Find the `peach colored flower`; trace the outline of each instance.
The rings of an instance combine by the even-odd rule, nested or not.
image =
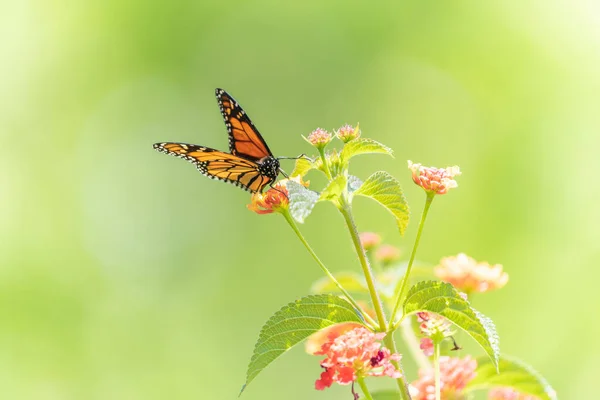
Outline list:
[[[475,370],[477,366],[476,361],[468,356],[462,359],[443,356],[439,358],[440,366],[441,398],[448,400],[462,400],[466,399],[463,391],[469,381],[471,381],[476,375]],[[410,392],[413,400],[435,400],[435,386],[434,371],[431,369],[426,370],[422,369],[419,372],[419,379],[411,383]]]
[[[427,357],[432,356],[434,353],[434,344],[432,339],[427,337],[426,338],[422,338],[420,342],[420,348]]]
[[[389,264],[399,259],[400,257],[400,251],[397,247],[390,245],[383,245],[378,248],[375,254],[375,258],[379,261],[385,265]]]
[[[323,390],[329,387],[335,382],[341,385],[347,385],[352,383],[360,377],[373,376],[388,376],[396,379],[402,375],[390,361],[399,361],[401,357],[399,354],[392,354],[388,349],[383,347],[379,341],[385,337],[385,333],[373,333],[363,327],[358,327],[339,335],[333,334],[329,335],[328,340],[321,346],[321,350],[314,354],[323,355],[327,357],[319,364],[325,369],[315,384],[316,390]]]
[[[479,262],[463,253],[461,253],[456,256],[443,258],[434,270],[436,276],[440,279],[451,284],[458,289],[467,293],[478,292],[485,292],[504,287],[508,280],[508,274],[504,271],[501,264],[491,265],[486,262]]]
[[[337,137],[345,143],[346,143],[359,137],[361,132],[360,131],[358,123],[355,129],[353,126],[346,124],[345,125],[339,128],[335,133]]]
[[[359,234],[361,244],[365,250],[370,250],[379,245],[381,241],[381,236],[375,233],[371,232],[363,232]]]
[[[330,133],[325,130],[321,128],[317,128],[309,134],[307,140],[314,146],[318,148],[323,148],[331,141],[332,137]]]
[[[507,387],[500,387],[492,389],[488,392],[488,400],[540,400],[537,396],[526,395],[519,392],[511,388]]]
[[[447,190],[458,187],[457,183],[453,178],[461,173],[458,166],[444,168],[424,167],[420,164],[408,160],[408,168],[411,169],[413,181],[419,186],[421,186],[425,191],[437,194],[445,194],[449,191]]]
[[[288,191],[286,186],[288,181],[292,180],[305,186],[308,186],[308,182],[303,182],[301,177],[297,176],[289,179],[283,179],[277,183],[265,193],[253,193],[251,197],[251,203],[247,205],[248,209],[259,214],[267,214],[275,212],[281,212],[288,209],[289,204]]]

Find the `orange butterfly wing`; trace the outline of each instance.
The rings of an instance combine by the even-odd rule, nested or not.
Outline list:
[[[157,143],[152,146],[158,151],[184,159],[196,165],[197,169],[204,175],[214,179],[225,181],[233,184],[251,192],[262,192],[263,188],[274,180],[274,179],[260,171],[260,165],[250,160],[245,159],[232,154],[221,152],[207,147],[183,143],[165,142],[167,143]]]
[[[265,157],[272,156],[272,154],[266,143],[250,119],[245,112],[235,100],[226,92],[222,89],[215,89],[216,97],[229,134],[229,145],[231,154],[252,160],[257,161]]]

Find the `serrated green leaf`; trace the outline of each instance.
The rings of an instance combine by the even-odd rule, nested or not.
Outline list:
[[[354,194],[369,197],[378,202],[394,215],[400,234],[403,235],[409,222],[409,210],[408,205],[402,191],[400,183],[388,173],[383,171],[379,171],[371,175]]]
[[[363,276],[350,272],[345,273],[340,273],[335,275],[336,278],[341,285],[349,292],[357,292],[368,293],[368,288],[365,280]],[[323,277],[318,280],[312,285],[311,290],[314,293],[334,293],[339,292],[339,288],[327,277]]]
[[[494,366],[498,369],[499,351],[499,339],[493,321],[471,307],[468,301],[463,299],[458,292],[451,284],[438,281],[424,281],[416,284],[410,289],[404,302],[404,316],[421,311],[429,311],[443,316],[470,335],[484,350],[493,362]]]
[[[517,359],[502,355],[499,362],[500,373],[498,373],[495,367],[488,357],[481,357],[477,358],[477,364],[476,377],[467,385],[466,390],[470,391],[475,390],[488,389],[499,386],[510,387],[522,393],[539,397],[542,400],[557,400],[556,392],[542,376],[530,366]]]
[[[384,390],[382,391],[378,391],[371,393],[373,400],[399,400],[401,399],[400,394],[399,392],[391,390]]]
[[[364,182],[357,177],[352,175],[349,175],[347,179],[347,189],[350,194],[352,194],[362,186],[363,183]]]
[[[392,149],[374,140],[366,138],[357,138],[345,144],[340,154],[340,158],[342,163],[346,165],[351,158],[357,155],[364,154],[385,154],[389,155],[393,157],[393,153]]]
[[[246,382],[243,387],[242,391],[261,371],[282,354],[314,333],[329,326],[344,322],[354,322],[363,324],[364,322],[360,315],[349,302],[337,296],[330,294],[308,296],[286,305],[272,316],[262,328],[247,370]]]
[[[289,204],[289,212],[296,221],[303,223],[304,221],[310,214],[319,197],[318,193],[310,190],[295,181],[289,180],[286,185],[286,188],[288,192]]]
[[[339,198],[343,191],[346,187],[347,178],[343,175],[339,175],[330,181],[326,187],[324,188],[319,197],[319,201],[325,201],[330,200],[334,201]]]
[[[294,169],[290,175],[291,177],[297,176],[304,177],[310,170],[319,168],[318,162],[302,157],[296,160]]]

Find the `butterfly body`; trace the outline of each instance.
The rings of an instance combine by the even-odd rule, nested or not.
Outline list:
[[[214,179],[225,181],[252,192],[262,192],[265,186],[270,185],[276,180],[280,171],[279,160],[273,156],[266,143],[245,112],[233,98],[222,89],[216,89],[216,95],[229,135],[229,141],[230,153],[222,152],[208,147],[192,144],[171,142],[157,143],[152,146],[158,151],[184,159],[196,165],[196,167],[202,174]]]

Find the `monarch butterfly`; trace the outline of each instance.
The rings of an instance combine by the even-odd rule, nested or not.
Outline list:
[[[219,106],[229,134],[229,145],[230,153],[222,152],[208,147],[191,144],[170,142],[156,143],[152,147],[158,151],[184,159],[194,164],[201,173],[209,178],[226,181],[253,193],[262,192],[265,186],[270,185],[276,180],[281,171],[279,160],[273,156],[265,141],[240,105],[225,91],[217,88],[215,92]]]

